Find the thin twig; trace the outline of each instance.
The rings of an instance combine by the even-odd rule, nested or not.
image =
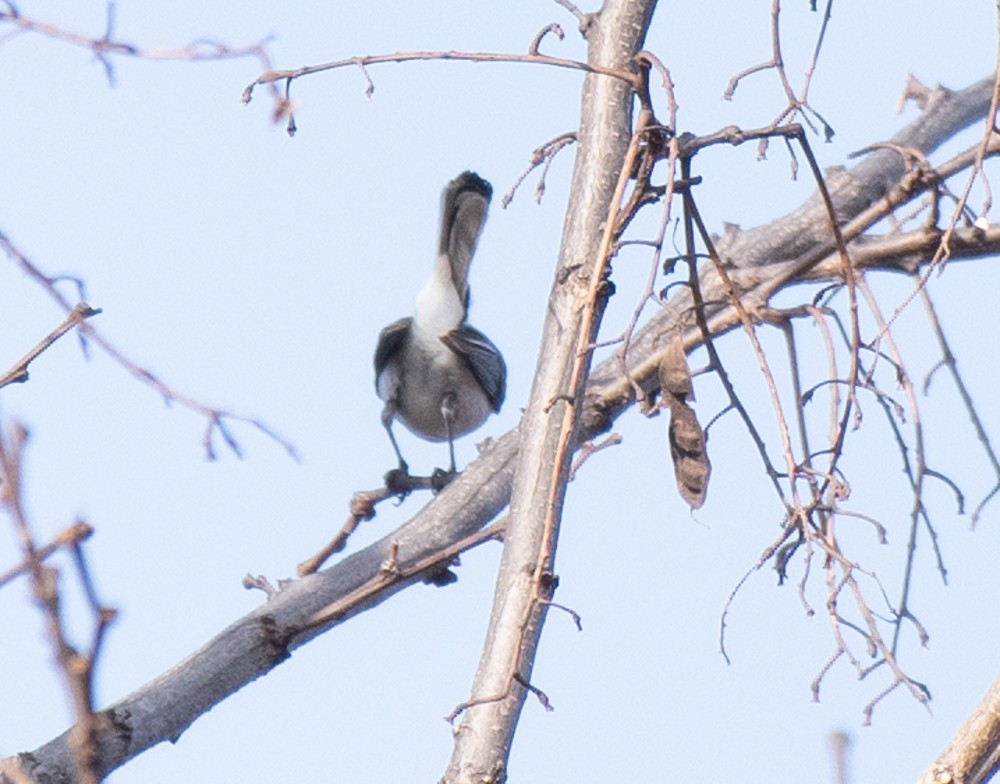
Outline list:
[[[27,381],[29,377],[27,366],[65,334],[88,318],[101,313],[101,309],[95,309],[84,303],[79,303],[72,309],[63,322],[45,337],[8,371],[0,376],[0,388],[15,383],[22,383]]]
[[[352,66],[365,68],[369,65],[421,61],[452,61],[510,63],[539,65],[576,70],[618,78],[634,86],[637,78],[628,72],[573,60],[534,53],[523,54],[446,51],[415,51],[390,54],[347,58],[330,62],[285,70],[268,70],[260,75],[244,89],[242,100],[244,104],[251,102],[254,88],[259,85],[285,81],[287,85],[300,78],[328,71]]]
[[[405,568],[401,568],[394,562],[390,568],[384,568],[374,577],[340,600],[316,612],[297,632],[303,632],[331,623],[362,604],[368,599],[391,585],[409,580],[414,577],[449,564],[459,555],[487,541],[502,539],[506,522],[502,520],[476,532],[428,557],[424,558]]]
[[[33,558],[28,559],[0,574],[0,588],[18,576],[30,573],[37,563],[43,561],[59,550],[71,547],[87,539],[93,534],[94,530],[89,524],[81,521],[77,522],[60,532],[52,542],[36,549]]]
[[[68,44],[91,50],[104,68],[110,84],[114,85],[114,72],[109,56],[123,56],[156,61],[179,61],[198,62],[252,57],[257,59],[265,69],[270,68],[266,39],[248,46],[232,47],[217,41],[199,39],[181,48],[159,48],[143,47],[114,38],[115,5],[112,1],[107,6],[105,33],[98,38],[66,30],[58,26],[23,16],[8,5],[8,11],[0,11],[0,25],[6,24],[15,27],[17,32],[38,34]]]
[[[995,485],[977,505],[971,515],[971,526],[975,528],[984,507],[1000,489],[1000,461],[979,415],[970,393],[958,368],[957,362],[937,315],[936,309],[926,288],[921,287],[920,292],[931,327],[938,341],[942,356],[941,363],[947,367],[952,377],[977,436],[994,472]],[[926,394],[932,376],[928,374],[923,388]]]
[[[563,148],[577,141],[577,133],[574,131],[561,134],[553,139],[538,147],[531,154],[528,167],[517,177],[514,183],[504,195],[501,201],[502,208],[506,209],[512,202],[518,188],[531,172],[539,166],[543,167],[535,193],[536,202],[541,203],[545,190],[545,179],[550,167],[556,156]]]
[[[376,505],[388,499],[399,499],[416,489],[438,489],[435,477],[417,477],[405,474],[405,486],[400,484],[399,480],[389,481],[389,474],[385,486],[372,490],[355,492],[350,499],[349,506],[350,512],[347,520],[332,540],[315,554],[298,566],[297,572],[300,577],[317,572],[328,559],[345,548],[349,538],[361,523],[374,518]]]

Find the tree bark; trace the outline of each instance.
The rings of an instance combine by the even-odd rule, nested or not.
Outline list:
[[[606,254],[602,239],[631,135],[632,89],[620,80],[589,74],[584,83],[579,143],[560,255],[549,303],[531,397],[522,422],[522,431],[533,435],[521,443],[519,466],[515,474],[503,555],[485,647],[444,782],[498,782],[506,780],[507,761],[551,594],[555,591],[554,560],[558,532],[574,437],[601,307],[593,298],[596,282],[603,280]],[[609,0],[587,27],[588,63],[634,72],[634,57],[641,47],[656,1]]]
[[[591,74],[584,81],[578,146],[560,254],[549,301],[531,396],[520,429],[532,436],[522,440],[493,606],[484,649],[461,724],[456,731],[454,751],[443,781],[452,784],[505,782],[510,749],[527,690],[549,600],[555,589],[554,561],[560,520],[578,421],[605,294],[597,290],[604,285],[608,252],[606,230],[631,136],[633,88],[622,80]],[[656,0],[608,0],[586,26],[589,64],[634,72]]]
[[[1000,768],[1000,677],[992,685],[980,703],[939,758],[922,776],[919,784],[986,784]]]

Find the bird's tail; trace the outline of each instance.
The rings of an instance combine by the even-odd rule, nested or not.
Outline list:
[[[468,276],[470,264],[485,222],[492,193],[491,185],[474,172],[466,171],[451,181],[443,192],[441,230],[439,254],[447,256],[450,264],[454,285],[464,306],[468,308]]]

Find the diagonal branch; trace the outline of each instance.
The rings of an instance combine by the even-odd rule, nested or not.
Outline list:
[[[51,332],[35,346],[17,363],[7,372],[0,374],[0,388],[15,383],[24,383],[29,379],[28,367],[33,361],[56,342],[60,338],[76,326],[83,323],[86,319],[99,314],[101,309],[95,309],[84,303],[79,303],[69,313],[62,323]]]
[[[983,784],[991,780],[1000,767],[1000,677],[991,686],[977,707],[936,762],[924,774],[918,784],[937,784],[941,782],[960,782],[964,784]]]
[[[67,278],[48,276],[12,242],[4,233],[0,230],[0,248],[26,275],[37,283],[68,315],[67,320],[50,338],[58,338],[67,329],[78,324],[81,341],[89,340],[99,346],[119,365],[137,380],[159,393],[164,399],[203,416],[207,422],[203,437],[203,444],[207,458],[215,459],[217,455],[215,440],[218,435],[238,457],[242,457],[242,448],[229,428],[228,420],[250,425],[282,446],[291,457],[298,459],[294,445],[261,420],[217,407],[210,406],[173,388],[146,368],[139,365],[107,339],[102,333],[85,320],[99,312],[82,303],[74,308],[56,285]],[[0,377],[0,387],[13,381],[26,381],[26,361],[30,363],[40,352],[36,347],[13,371],[14,378]],[[82,296],[82,283],[73,278],[76,282]],[[41,351],[49,346],[43,341]]]

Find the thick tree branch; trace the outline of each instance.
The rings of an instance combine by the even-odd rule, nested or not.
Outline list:
[[[740,267],[761,265],[804,255],[817,246],[829,244],[832,239],[823,202],[817,194],[791,213],[762,226],[728,235],[717,244],[720,255]],[[893,147],[918,151],[926,156],[959,131],[986,115],[993,93],[994,80],[992,75],[956,93],[940,87],[929,94],[927,107],[920,117],[891,139]],[[897,150],[882,148],[874,150],[854,168],[829,178],[828,183],[839,217],[845,222],[887,196],[906,174],[906,163]]]
[[[986,784],[1000,768],[1000,677],[992,685],[980,703],[939,758],[922,776],[919,784]]]
[[[178,665],[95,716],[95,768],[102,777],[157,743],[179,738],[189,725],[219,702],[289,658],[294,650],[321,633],[376,605],[407,586],[421,581],[416,575],[389,583],[375,594],[364,590],[390,569],[405,572],[479,530],[508,504],[519,432],[517,428],[486,448],[478,459],[410,521],[385,538],[323,572],[289,583],[258,609],[238,620]],[[33,752],[0,761],[0,783],[21,781],[11,771],[17,764],[31,782],[75,782],[70,730]],[[316,618],[335,606],[344,609],[333,619],[317,625]],[[362,596],[349,608],[343,608],[344,598]]]
[[[320,573],[288,584],[263,606],[233,624],[171,670],[98,714],[99,729],[96,733],[99,769],[105,775],[156,743],[175,739],[203,713],[238,689],[267,672],[316,635],[372,607],[420,579],[415,576],[396,581],[374,593],[362,590],[383,574],[387,564],[401,572],[444,552],[486,525],[506,507],[510,497],[523,425],[493,442],[451,485],[397,531]],[[842,265],[831,249],[829,229],[822,206],[812,200],[783,219],[718,243],[723,257],[742,260],[734,276],[745,303],[766,302],[777,286],[800,280],[838,280]],[[925,154],[988,111],[993,77],[932,102],[923,115],[894,139]],[[894,190],[906,174],[900,155],[881,150],[834,180],[833,193],[840,217],[847,223]],[[634,401],[634,390],[619,358],[612,356],[595,367],[588,383],[582,420],[575,435],[577,444],[606,430]],[[672,334],[672,325],[688,324],[689,299],[680,297],[666,305],[632,340],[624,368],[648,392],[656,392],[661,335]],[[930,230],[852,242],[851,253],[857,267],[910,271],[927,260],[938,235]],[[73,781],[68,732],[32,752],[0,762],[0,782],[20,781],[9,767],[20,763],[30,781]],[[952,257],[985,258],[1000,249],[1000,230],[959,229],[954,239]],[[713,333],[729,329],[738,323],[731,308],[724,305],[710,314]],[[327,624],[311,625],[311,621],[328,607],[339,606],[350,596],[364,597]],[[688,350],[702,339],[693,328],[683,334]],[[569,404],[557,402],[552,411],[561,410]]]
[[[614,216],[631,168],[626,163],[626,150],[630,150],[633,91],[622,81],[589,74],[584,83],[577,153],[558,264],[550,296],[532,391],[520,428],[532,436],[522,441],[512,494],[510,514],[486,642],[461,725],[456,730],[454,752],[443,781],[452,784],[505,782],[507,759],[525,697],[529,691],[532,668],[548,605],[556,586],[554,564],[559,525],[590,360],[608,290],[606,276],[613,243]],[[634,57],[641,49],[656,0],[607,0],[587,30],[588,63],[619,69],[635,68]]]

